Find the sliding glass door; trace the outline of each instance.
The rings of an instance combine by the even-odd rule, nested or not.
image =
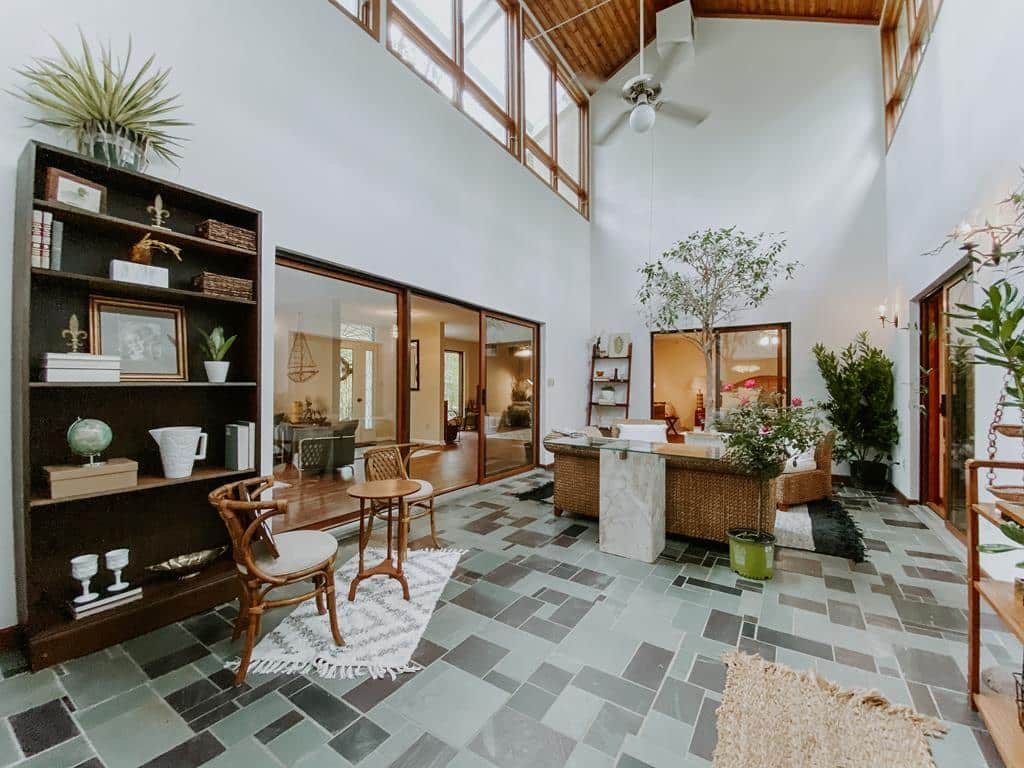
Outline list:
[[[538,334],[535,324],[481,311],[481,336],[484,341],[481,362],[480,413],[481,456],[480,471],[481,479],[498,477],[534,466],[536,459],[537,407]]]

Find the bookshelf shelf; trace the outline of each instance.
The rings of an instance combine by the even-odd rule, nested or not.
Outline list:
[[[228,424],[251,421],[258,435],[260,402],[260,253],[192,235],[200,221],[212,219],[253,231],[260,243],[261,212],[148,175],[106,165],[68,150],[29,141],[18,164],[12,287],[12,404],[16,566],[19,613],[25,627],[26,656],[33,670],[99,650],[217,605],[234,595],[232,562],[218,563],[188,582],[152,578],[143,567],[183,554],[230,544],[226,529],[206,500],[215,485],[252,476],[256,470],[233,470],[229,455]],[[62,335],[72,313],[89,333],[90,297],[95,295],[174,306],[184,314],[183,365],[187,375],[205,380],[199,330],[220,326],[239,337],[227,358],[232,362],[229,382],[187,381],[45,382],[40,371],[46,354],[68,351]],[[138,485],[51,500],[43,467],[81,462],[67,447],[66,429],[79,417],[100,419],[110,426],[114,438],[102,457],[129,457],[138,463]],[[84,552],[102,552],[123,546],[131,551],[124,579],[143,586],[142,599],[74,621],[65,606],[78,585],[69,577],[69,558]],[[167,268],[170,288],[155,287],[108,279],[111,260],[128,258],[129,248],[146,234],[182,248],[182,262],[169,258],[157,263]],[[207,433],[207,461],[200,461],[189,478],[164,478],[158,448],[148,430],[169,425],[195,425]],[[104,186],[106,212],[94,213],[46,199],[48,170],[57,169]],[[62,225],[61,270],[32,267],[33,211],[49,212]],[[206,294],[191,289],[193,278],[204,271],[253,281],[254,299]],[[146,210],[158,193],[171,213],[171,230],[149,226]],[[260,465],[257,439],[251,464]]]

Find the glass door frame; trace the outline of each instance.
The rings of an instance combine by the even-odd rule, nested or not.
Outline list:
[[[402,349],[408,350],[409,330],[408,292],[390,283],[363,276],[341,268],[336,268],[322,262],[278,248],[274,267],[284,267],[393,294],[396,300],[398,335],[396,341],[396,420],[396,436],[399,442],[408,441],[410,399],[408,390],[410,373],[408,364],[409,354],[401,354]]]
[[[477,391],[477,401],[479,410],[478,471],[478,485],[501,480],[539,466],[539,424],[541,383],[539,379],[541,354],[540,339],[540,327],[537,323],[512,316],[479,308],[480,316],[479,373]],[[531,332],[533,353],[531,360],[532,379],[534,383],[533,392],[533,414],[531,422],[532,461],[492,474],[486,473],[486,407],[487,359],[486,354],[487,342],[486,327],[488,318],[529,328]]]
[[[715,408],[721,408],[720,338],[722,333],[749,332],[763,330],[778,330],[785,334],[785,346],[784,353],[785,361],[784,372],[786,383],[786,405],[790,406],[792,397],[792,322],[765,323],[730,326],[722,326],[715,328],[715,354],[714,363],[716,395],[715,400]],[[695,334],[701,332],[699,327],[673,330],[651,331],[649,348],[650,352],[650,402],[653,415],[654,392],[655,340],[656,336],[666,336],[678,334]],[[783,350],[780,344],[779,353],[781,354]]]

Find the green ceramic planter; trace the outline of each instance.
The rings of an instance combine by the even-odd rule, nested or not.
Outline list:
[[[764,580],[773,578],[775,536],[770,534],[762,533],[749,529],[732,529],[727,532],[729,543],[730,567],[742,577],[759,580]]]

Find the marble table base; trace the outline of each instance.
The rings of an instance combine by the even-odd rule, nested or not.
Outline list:
[[[665,548],[665,460],[654,454],[601,450],[600,457],[599,545],[602,552],[617,555],[650,563],[655,561]]]

